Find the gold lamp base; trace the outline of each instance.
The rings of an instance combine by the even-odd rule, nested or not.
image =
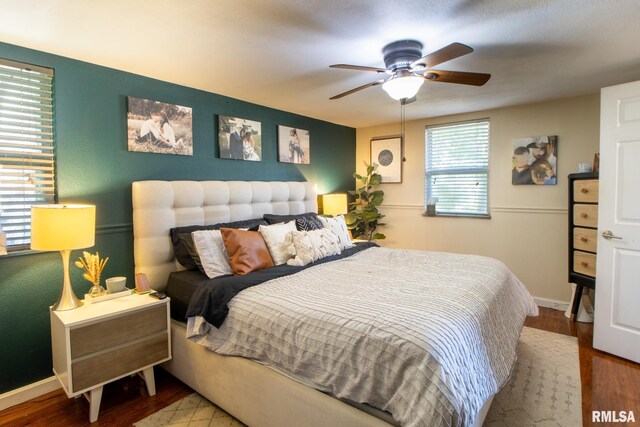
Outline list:
[[[51,309],[55,311],[61,311],[74,309],[83,305],[83,303],[74,293],[71,284],[69,273],[70,250],[61,250],[60,252],[63,263],[64,279],[62,292],[57,302]]]

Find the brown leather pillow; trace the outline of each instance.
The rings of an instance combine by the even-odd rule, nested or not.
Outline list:
[[[262,235],[258,232],[226,228],[221,228],[220,230],[225,247],[227,251],[231,269],[235,275],[244,275],[251,272],[274,266],[273,261]]]

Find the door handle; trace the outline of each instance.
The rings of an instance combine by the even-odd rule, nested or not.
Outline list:
[[[602,237],[608,240],[613,239],[621,239],[623,238],[619,236],[615,236],[610,230],[607,230],[601,233]]]

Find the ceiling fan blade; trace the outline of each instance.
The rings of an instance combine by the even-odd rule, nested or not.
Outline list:
[[[391,72],[392,71],[382,68],[371,67],[354,65],[344,64],[333,64],[335,65],[330,65],[331,68],[336,68],[349,69],[363,71],[370,71],[380,73],[390,74]]]
[[[424,74],[424,78],[430,81],[461,84],[478,86],[482,86],[490,79],[491,75],[483,73],[462,72],[454,71],[432,70],[427,70]]]
[[[367,88],[370,87],[374,86],[379,85],[385,82],[385,79],[380,79],[382,80],[375,81],[361,86],[342,93],[337,95],[330,98],[330,100],[338,99],[351,94]]]
[[[430,68],[441,63],[454,59],[473,52],[472,48],[466,45],[456,42],[427,55],[412,63],[410,68]]]

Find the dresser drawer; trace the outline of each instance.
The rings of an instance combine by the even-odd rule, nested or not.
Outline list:
[[[597,230],[593,229],[589,229],[576,227],[573,231],[573,244],[575,249],[596,253],[597,249]]]
[[[75,359],[129,343],[167,329],[167,310],[165,305],[159,305],[150,308],[128,313],[99,322],[85,325],[70,330],[71,359]]]
[[[574,202],[598,203],[598,180],[594,179],[589,180],[575,180],[573,186],[574,184]]]
[[[159,333],[121,347],[112,348],[108,351],[102,352],[72,361],[71,370],[73,381],[73,390],[78,391],[90,388],[118,377],[156,363],[169,357],[169,343],[168,334],[165,326],[165,330]]]
[[[596,256],[597,255],[579,251],[574,251],[574,272],[582,274],[591,277],[596,277]]]
[[[598,220],[598,205],[575,204],[574,207],[573,221],[576,226],[580,226],[587,227],[597,228]]]

